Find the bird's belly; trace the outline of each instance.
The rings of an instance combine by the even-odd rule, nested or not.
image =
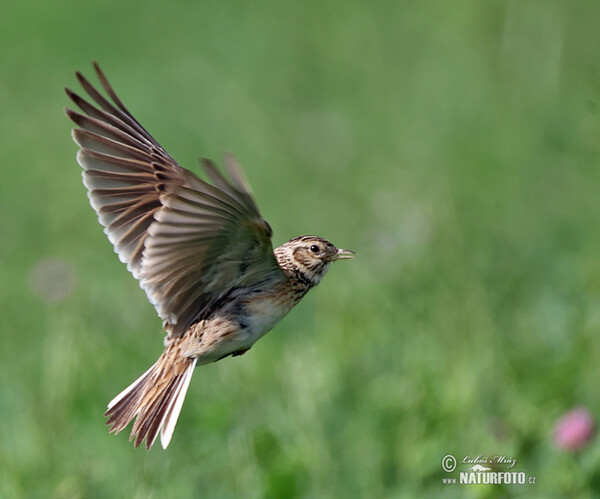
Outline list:
[[[247,326],[247,330],[254,339],[256,341],[274,327],[295,305],[295,301],[286,293],[276,293],[278,294],[261,295],[251,298],[245,302],[245,313],[244,320]]]
[[[284,295],[280,293],[261,293],[248,296],[245,298],[232,301],[214,317],[197,325],[200,331],[199,340],[194,340],[185,354],[197,357],[199,365],[215,361],[227,355],[249,349],[253,344],[277,324],[293,307],[298,302],[290,294]]]

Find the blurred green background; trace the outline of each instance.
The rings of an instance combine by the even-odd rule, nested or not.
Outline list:
[[[0,497],[399,497],[596,496],[600,486],[600,443],[596,440],[577,454],[558,450],[552,442],[552,426],[564,412],[579,404],[599,415],[600,345],[600,37],[600,3],[593,1],[489,1],[423,2],[345,1],[71,2],[5,2],[0,17],[0,132],[2,180],[0,184],[0,326]],[[356,260],[336,264],[322,284],[247,355],[197,369],[171,447],[133,450],[126,433],[109,437],[102,415],[107,402],[153,363],[162,350],[161,324],[145,296],[112,251],[87,200],[63,108],[69,103],[61,88],[79,89],[72,72],[78,69],[93,78],[91,60],[98,61],[128,108],[180,163],[197,172],[198,155],[220,159],[223,150],[233,151],[245,168],[262,212],[274,228],[276,245],[296,235],[316,233],[357,252]],[[537,477],[536,486],[443,486],[442,456],[515,456],[518,470]]]

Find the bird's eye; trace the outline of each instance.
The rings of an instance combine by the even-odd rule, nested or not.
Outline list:
[[[311,252],[315,253],[315,254],[319,253],[320,249],[318,245],[312,245],[310,248]]]

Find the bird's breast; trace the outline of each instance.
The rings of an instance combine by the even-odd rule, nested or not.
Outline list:
[[[266,333],[276,325],[296,304],[302,296],[290,289],[286,289],[275,292],[260,292],[256,293],[244,300],[243,315],[242,319],[251,333],[260,337]]]

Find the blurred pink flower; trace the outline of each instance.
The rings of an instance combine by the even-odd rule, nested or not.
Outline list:
[[[594,436],[595,432],[595,422],[590,412],[585,407],[577,407],[563,415],[557,422],[554,428],[554,442],[557,447],[563,450],[571,451],[583,448]]]

